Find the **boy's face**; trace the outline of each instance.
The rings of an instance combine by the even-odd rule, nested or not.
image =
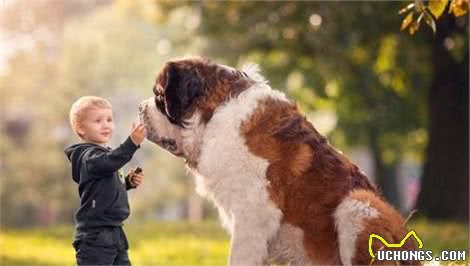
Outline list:
[[[113,114],[111,109],[105,108],[92,108],[86,112],[84,119],[81,122],[77,130],[82,136],[82,139],[89,142],[99,144],[105,144],[109,141],[112,136],[114,128]]]

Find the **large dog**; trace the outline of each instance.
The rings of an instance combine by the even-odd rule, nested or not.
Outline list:
[[[155,96],[140,104],[140,116],[148,129],[148,139],[162,146],[174,154],[185,158],[188,166],[196,178],[198,193],[211,200],[218,209],[222,223],[231,235],[229,265],[263,265],[271,263],[298,265],[329,264],[356,264],[385,263],[371,260],[368,249],[369,234],[374,233],[380,235],[390,243],[399,243],[407,233],[402,217],[392,206],[388,204],[358,168],[328,143],[303,116],[284,94],[271,88],[254,65],[240,71],[199,57],[193,57],[168,62],[158,75],[153,91]],[[383,248],[380,241],[373,241],[373,252]],[[408,241],[403,248],[407,250],[415,249],[413,241]],[[401,261],[406,264],[418,264],[420,261]]]

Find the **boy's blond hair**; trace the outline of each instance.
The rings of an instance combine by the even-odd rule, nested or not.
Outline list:
[[[71,107],[69,117],[72,130],[81,138],[83,137],[78,133],[78,129],[81,123],[89,110],[93,108],[108,109],[112,109],[112,105],[105,99],[95,96],[83,96],[73,103]]]

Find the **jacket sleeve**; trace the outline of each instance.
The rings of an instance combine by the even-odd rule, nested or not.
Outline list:
[[[135,145],[129,137],[128,137],[125,142],[115,149],[108,152],[100,149],[95,149],[91,151],[83,158],[88,171],[91,173],[111,173],[117,171],[130,161],[132,157],[135,152],[140,146]]]

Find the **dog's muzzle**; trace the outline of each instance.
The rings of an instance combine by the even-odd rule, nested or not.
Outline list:
[[[139,110],[139,117],[140,121],[144,124],[147,131],[147,139],[152,142],[160,146],[166,150],[177,156],[183,156],[182,143],[181,134],[179,126],[173,124],[168,120],[166,116],[159,111],[156,107],[155,102],[153,97],[140,103],[138,108]]]

